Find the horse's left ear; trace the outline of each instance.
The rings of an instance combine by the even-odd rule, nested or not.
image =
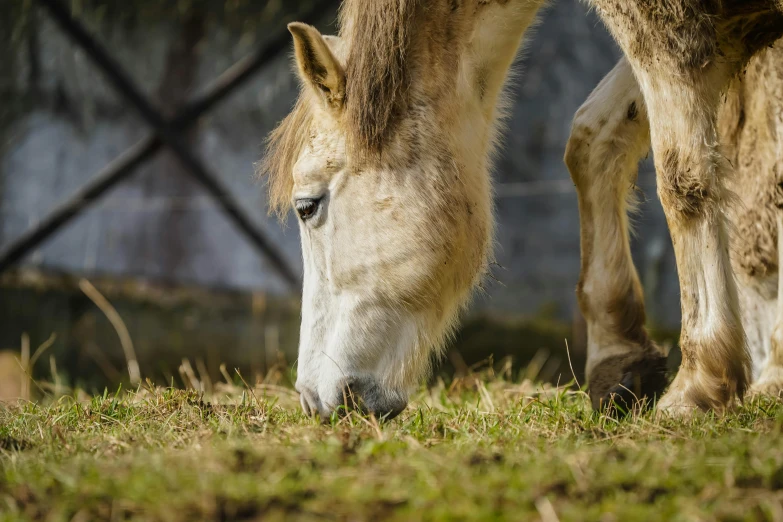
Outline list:
[[[334,109],[342,108],[345,96],[345,75],[344,71],[327,44],[324,38],[316,28],[300,22],[289,23],[288,28],[294,39],[296,63],[302,80],[313,88],[323,96],[328,106]]]

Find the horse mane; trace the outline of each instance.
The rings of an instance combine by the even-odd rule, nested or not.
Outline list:
[[[379,153],[393,131],[396,121],[404,111],[407,101],[411,64],[410,55],[412,43],[414,16],[422,0],[344,0],[339,16],[340,36],[347,40],[349,48],[346,64],[346,99],[341,118],[351,152],[363,156],[369,153]],[[259,174],[268,176],[269,210],[280,215],[286,213],[293,186],[293,168],[311,133],[313,116],[309,108],[308,93],[301,92],[292,111],[267,138],[264,157],[259,166]]]
[[[340,13],[340,24],[349,42],[349,53],[346,65],[346,100],[344,122],[350,144],[356,152],[379,152],[393,129],[395,121],[405,109],[410,81],[411,53],[415,15],[421,0],[345,0]]]

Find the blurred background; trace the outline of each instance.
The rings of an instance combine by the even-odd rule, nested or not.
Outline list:
[[[89,52],[55,22],[51,12],[35,0],[1,0],[0,5],[0,253],[20,253],[20,259],[0,272],[0,384],[17,390],[7,366],[35,367],[30,372],[63,386],[80,386],[92,392],[130,380],[129,361],[139,366],[139,374],[156,382],[187,386],[191,375],[217,380],[237,367],[248,378],[290,382],[298,342],[299,297],[268,255],[272,249],[296,278],[301,276],[298,230],[292,216],[283,224],[268,215],[263,182],[254,178],[254,164],[262,157],[264,137],[291,108],[298,87],[290,63],[290,46],[285,23],[304,18],[333,33],[337,2],[318,0],[69,0],[58,3],[85,28],[163,118],[172,118],[182,104],[214,92],[215,81],[240,83],[178,135],[200,165],[215,177],[257,234],[252,242],[183,164],[167,147],[129,171],[99,197],[89,194],[75,207],[79,213],[40,242],[23,244],[56,208],[108,173],[154,137],[153,127],[90,59]],[[579,225],[575,192],[562,159],[573,114],[621,54],[596,17],[579,0],[561,0],[545,11],[518,62],[519,78],[512,87],[513,111],[495,173],[498,226],[495,278],[476,299],[439,375],[461,373],[491,356],[496,364],[505,358],[531,376],[555,382],[572,379],[564,347],[567,338],[577,376],[584,362],[584,327],[573,295],[579,272]],[[670,240],[655,193],[652,163],[646,160],[640,170],[641,212],[637,217],[633,253],[647,292],[649,321],[660,337],[670,336],[679,326],[678,288]]]

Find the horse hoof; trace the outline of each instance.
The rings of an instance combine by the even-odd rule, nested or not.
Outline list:
[[[618,382],[603,393],[597,394],[591,394],[593,408],[606,414],[616,417],[623,417],[634,412],[640,412],[650,408],[661,395],[668,385],[666,357],[660,356],[645,358],[637,361],[625,368]]]

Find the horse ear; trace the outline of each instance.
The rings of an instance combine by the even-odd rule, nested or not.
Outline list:
[[[295,54],[296,61],[300,76],[304,82],[312,87],[323,96],[328,106],[334,109],[342,108],[345,96],[345,75],[344,71],[327,44],[324,38],[316,28],[300,22],[293,22],[287,26],[294,38]]]

